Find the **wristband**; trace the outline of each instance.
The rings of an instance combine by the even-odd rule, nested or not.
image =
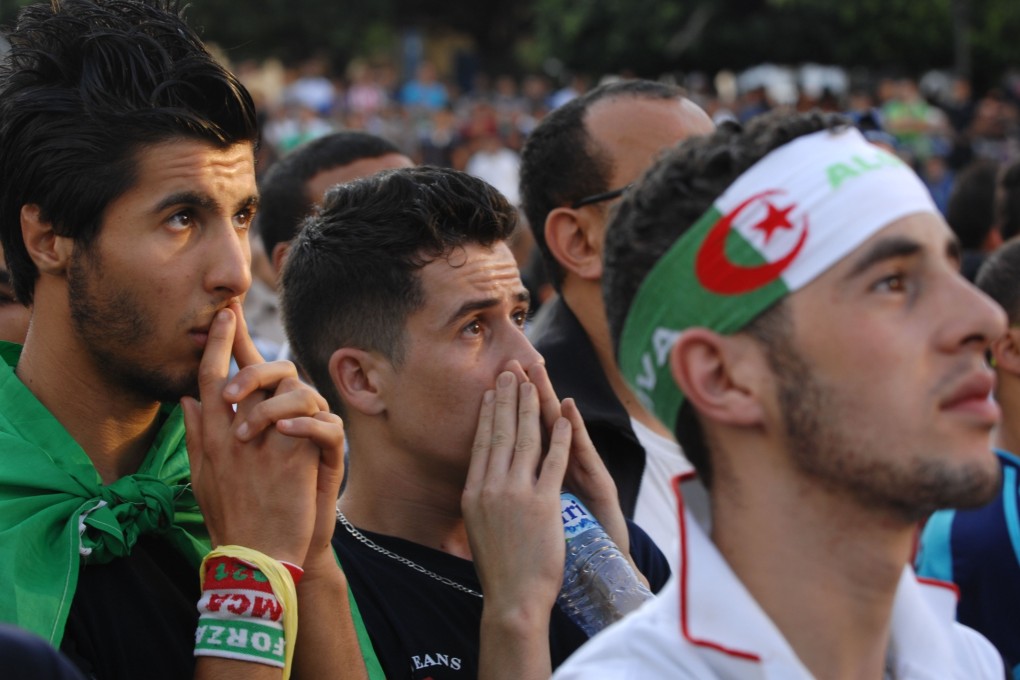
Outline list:
[[[295,565],[275,560],[259,552],[238,546],[220,546],[205,557],[202,563],[200,577],[203,592],[198,604],[200,614],[196,637],[195,655],[228,658],[264,664],[283,668],[283,679],[289,678],[297,632],[297,606],[296,585],[304,571]]]

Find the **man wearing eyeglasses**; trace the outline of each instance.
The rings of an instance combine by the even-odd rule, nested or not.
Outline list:
[[[707,134],[715,127],[707,114],[672,85],[634,79],[601,86],[551,112],[531,134],[522,152],[521,193],[523,207],[559,297],[544,306],[531,331],[532,342],[545,358],[551,380],[559,395],[575,398],[595,444],[617,485],[624,514],[646,529],[676,568],[676,502],[668,480],[692,468],[670,434],[637,400],[618,373],[612,353],[600,287],[603,244],[609,215],[627,186],[637,181],[661,152],[689,136]]]

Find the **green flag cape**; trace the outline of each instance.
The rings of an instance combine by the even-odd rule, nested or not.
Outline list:
[[[104,486],[90,459],[62,426],[14,374],[22,347],[0,342],[0,482],[0,619],[40,634],[56,646],[60,644],[75,591],[81,563],[101,564],[129,554],[141,533],[160,533],[195,565],[196,571],[209,549],[208,538],[196,500],[191,490],[182,411],[169,405],[160,412],[165,421],[138,472]]]
[[[139,471],[104,487],[92,462],[62,426],[13,373],[21,352],[21,346],[0,341],[0,562],[0,621],[9,622],[46,637],[55,647],[60,645],[82,562],[101,564],[129,554],[142,533],[162,533],[195,567],[196,582],[201,561],[210,549],[208,534],[191,488],[182,410],[166,404],[160,413],[165,420]],[[348,597],[363,658],[371,680],[385,679],[356,602],[348,585]]]

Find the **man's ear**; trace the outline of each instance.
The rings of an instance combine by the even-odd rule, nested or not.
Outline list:
[[[378,415],[386,409],[381,388],[383,370],[391,369],[388,361],[376,354],[360,349],[345,347],[336,350],[331,356],[328,366],[330,377],[339,395],[346,407],[367,415]]]
[[[291,241],[281,241],[274,245],[271,255],[271,261],[276,277],[279,282],[284,265],[291,246]]]
[[[764,412],[759,397],[755,376],[756,366],[760,359],[753,354],[747,338],[740,336],[724,336],[705,328],[692,328],[684,331],[671,349],[669,356],[671,374],[685,396],[703,417],[724,424],[738,426],[750,426],[763,422]]]
[[[999,248],[1004,242],[1002,233],[998,226],[994,226],[986,235],[981,244],[980,248],[982,252],[990,253]]]
[[[596,281],[600,279],[602,274],[602,261],[601,257],[603,232],[601,226],[592,218],[591,211],[577,210],[567,207],[555,208],[548,216],[545,225],[545,240],[553,256],[562,267],[582,279]]]
[[[1007,372],[1020,377],[1020,328],[1010,326],[1006,333],[991,344],[990,350],[995,369]]]
[[[51,223],[42,219],[40,206],[36,204],[26,204],[21,207],[20,220],[22,235],[28,254],[41,274],[64,275],[74,250],[74,238],[56,235]]]

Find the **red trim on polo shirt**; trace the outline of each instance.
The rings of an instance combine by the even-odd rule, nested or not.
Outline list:
[[[958,601],[960,597],[960,591],[957,585],[951,582],[925,577],[915,575],[916,580],[923,585],[933,586],[947,589],[953,592]]]
[[[690,633],[688,624],[687,597],[688,562],[687,555],[687,531],[684,511],[685,507],[680,487],[681,483],[696,476],[695,472],[691,471],[676,476],[673,480],[673,486],[677,498],[679,517],[680,570],[679,597],[681,634],[691,644],[715,650],[734,657],[761,663],[761,657],[756,654],[729,648],[721,644],[707,640],[694,638]]]

